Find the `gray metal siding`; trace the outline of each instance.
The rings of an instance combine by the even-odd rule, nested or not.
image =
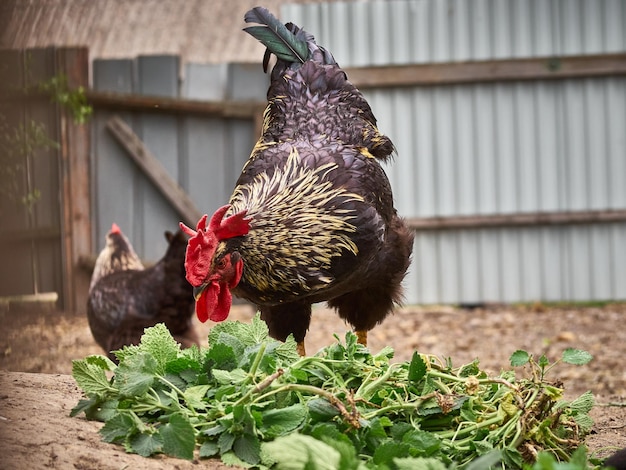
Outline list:
[[[626,208],[626,77],[598,78],[488,83],[364,90],[382,129],[397,145],[397,157],[386,169],[391,180],[398,209],[403,216],[418,217],[505,214]],[[342,66],[361,66],[538,57],[624,52],[626,48],[626,2],[619,0],[579,1],[535,0],[424,0],[333,4],[283,5],[280,15],[313,33],[319,43],[328,48]],[[504,301],[626,299],[626,223],[598,225],[447,230],[416,233],[412,268],[405,282],[408,303]]]
[[[312,33],[318,42],[328,48],[342,66],[356,66],[442,62],[623,52],[626,48],[626,2],[618,0],[395,0],[386,2],[381,1],[336,3],[286,4],[281,7],[281,18],[295,23]]]

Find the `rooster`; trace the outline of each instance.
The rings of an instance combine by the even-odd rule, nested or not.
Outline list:
[[[120,269],[107,273],[95,281],[89,292],[87,307],[88,322],[94,339],[108,354],[111,359],[115,360],[115,356],[110,352],[128,345],[138,344],[145,328],[164,322],[174,338],[184,347],[190,347],[194,344],[199,345],[199,340],[192,323],[194,300],[192,294],[192,287],[185,278],[184,262],[187,237],[179,230],[176,234],[164,232],[169,245],[165,254],[154,266],[144,269],[139,262],[138,269]],[[109,269],[113,266],[120,266],[120,262],[114,263],[113,259],[135,260],[136,254],[119,229],[107,235],[107,248],[111,239],[123,238],[127,244],[127,249],[119,251],[111,250],[110,262],[105,262],[104,255],[102,265]]]
[[[90,283],[89,292],[99,279],[107,275],[117,271],[130,270],[143,270],[144,266],[127,238],[116,223],[113,223],[111,229],[107,234],[105,238],[105,246],[99,254],[96,260]]]
[[[391,140],[377,129],[375,116],[365,98],[346,76],[329,52],[317,45],[312,35],[290,23],[283,25],[266,8],[256,7],[245,14],[245,22],[259,24],[244,29],[267,47],[263,63],[266,72],[272,52],[277,58],[272,73],[261,136],[244,166],[228,204],[215,211],[207,226],[207,215],[202,217],[194,230],[181,223],[181,229],[190,235],[186,255],[187,280],[194,286],[197,316],[201,320],[223,321],[228,315],[233,293],[256,304],[273,337],[283,341],[292,333],[301,354],[305,355],[304,340],[310,322],[312,304],[324,301],[355,329],[360,344],[367,345],[367,332],[384,319],[402,298],[401,282],[409,266],[414,237],[395,210],[390,183],[380,163],[388,160],[395,150]]]

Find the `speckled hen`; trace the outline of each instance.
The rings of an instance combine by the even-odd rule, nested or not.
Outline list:
[[[368,331],[385,318],[402,298],[401,284],[410,263],[413,236],[395,210],[389,181],[381,165],[395,151],[391,139],[379,132],[372,110],[362,94],[349,81],[330,53],[316,43],[313,36],[291,23],[283,25],[266,9],[257,6],[245,15],[245,22],[259,24],[244,29],[267,47],[263,65],[266,71],[271,53],[278,57],[272,71],[262,133],[238,179],[228,205],[218,209],[207,226],[207,216],[199,220],[196,230],[180,225],[191,236],[186,253],[187,278],[194,287],[197,314],[200,320],[222,321],[227,317],[232,301],[231,292],[256,304],[273,337],[282,340],[293,334],[302,355],[313,303],[327,301],[356,331],[360,342],[366,344]]]

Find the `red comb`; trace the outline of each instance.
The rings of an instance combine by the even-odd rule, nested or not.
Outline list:
[[[183,223],[179,224],[182,231],[191,237],[188,242],[185,261],[186,278],[192,286],[198,286],[205,282],[215,250],[219,241],[247,234],[249,230],[249,221],[245,219],[246,211],[244,210],[223,220],[224,215],[231,206],[225,204],[213,214],[207,228],[206,223],[208,217],[205,213],[198,222],[195,231]]]
[[[120,233],[121,231],[120,227],[115,223],[112,223],[112,227],[111,228],[110,233]]]

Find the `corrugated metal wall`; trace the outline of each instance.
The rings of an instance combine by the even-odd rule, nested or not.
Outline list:
[[[210,214],[228,200],[236,179],[257,137],[253,135],[253,124],[251,120],[213,118],[162,113],[136,112],[114,112],[97,108],[94,118],[92,166],[94,229],[94,245],[99,250],[104,244],[104,237],[113,222],[117,223],[127,235],[142,259],[157,261],[165,252],[166,244],[163,234],[165,230],[176,231],[181,217],[141,172],[104,126],[115,113],[129,124],[154,156],[160,161],[173,179],[189,194],[200,211]],[[99,91],[210,100],[261,100],[265,99],[267,79],[259,65],[202,65],[188,64],[182,71],[177,56],[145,56],[127,60],[98,60],[93,63],[94,88]]]
[[[410,87],[364,91],[383,130],[394,140],[399,155],[388,169],[399,211],[409,217],[446,216],[626,208],[626,77],[596,78]],[[424,0],[296,5],[284,5],[281,18],[296,23],[314,34],[318,42],[328,48],[343,67],[626,52],[626,3],[622,0],[575,1],[559,0]],[[416,237],[413,266],[406,282],[409,303],[504,301],[626,299],[626,223],[607,224],[548,227],[468,229],[421,232]]]

